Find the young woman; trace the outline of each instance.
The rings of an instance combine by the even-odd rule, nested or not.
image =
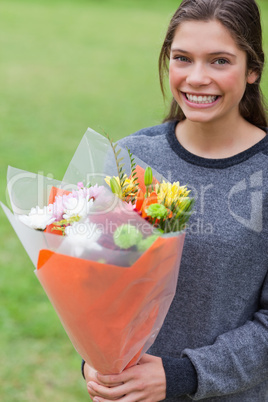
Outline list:
[[[120,141],[121,146],[128,146],[133,153],[153,167],[169,180],[187,184],[196,200],[195,209],[187,230],[176,295],[162,328],[154,344],[137,365],[117,375],[101,375],[85,364],[84,370],[88,391],[94,402],[118,400],[124,402],[149,401],[153,402],[162,400],[183,401],[195,400],[241,402],[268,401],[268,149],[267,122],[260,87],[260,83],[264,62],[259,11],[254,0],[183,0],[171,21],[161,50],[159,66],[162,89],[165,72],[169,70],[169,83],[173,98],[170,111],[163,124],[142,130]]]

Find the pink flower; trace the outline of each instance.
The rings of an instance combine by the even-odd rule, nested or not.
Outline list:
[[[104,188],[105,187],[96,185],[88,188],[81,186],[78,190],[74,190],[70,193],[55,197],[55,201],[53,205],[53,216],[57,222],[62,219],[66,219],[69,217],[77,215],[81,217],[85,217],[89,212],[92,202],[100,195]],[[79,182],[78,185],[79,188]]]

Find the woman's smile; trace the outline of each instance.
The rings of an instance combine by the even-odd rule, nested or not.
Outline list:
[[[194,106],[192,107],[201,106],[214,106],[220,98],[220,96],[216,95],[202,95],[198,94],[186,93],[182,92],[183,97],[184,97],[187,104]]]

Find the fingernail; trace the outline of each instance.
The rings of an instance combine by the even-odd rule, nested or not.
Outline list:
[[[100,401],[96,398],[93,398],[93,402],[98,402]]]

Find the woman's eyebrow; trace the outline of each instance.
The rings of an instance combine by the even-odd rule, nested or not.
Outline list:
[[[226,51],[218,51],[214,52],[208,53],[208,55],[215,56],[223,55],[227,55],[235,58],[238,57],[234,54]],[[172,48],[171,46],[171,51],[173,52],[177,52],[186,54],[190,54],[191,53],[187,51],[179,48]]]
[[[177,51],[181,53],[189,54],[190,53],[186,51],[178,48],[172,48],[171,46],[171,51]]]
[[[215,55],[213,56],[222,55],[226,55],[236,58],[238,57],[234,54],[226,51],[218,51],[216,52],[212,52],[208,54],[211,55]]]

